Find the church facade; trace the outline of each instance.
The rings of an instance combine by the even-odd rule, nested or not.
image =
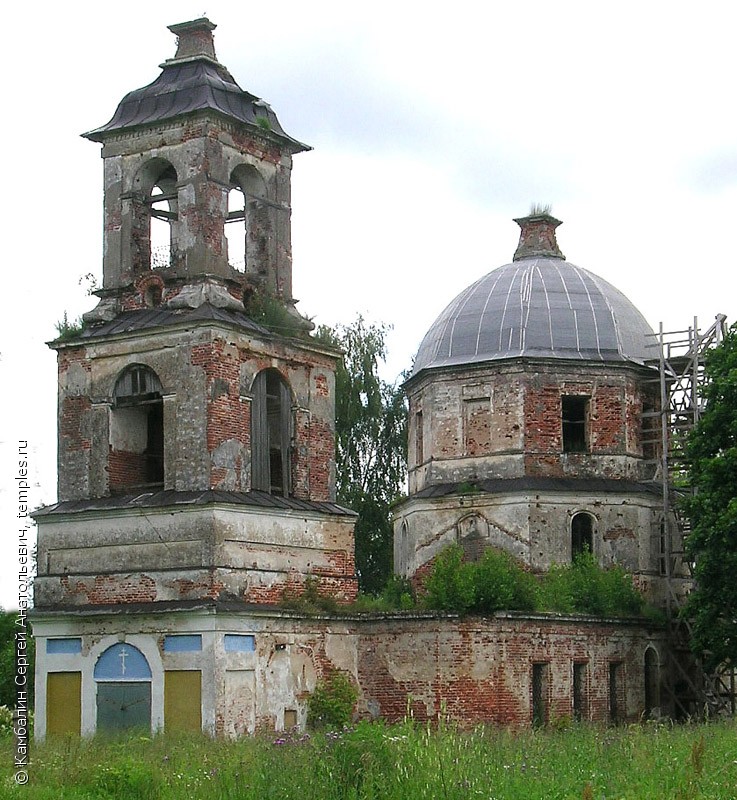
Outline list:
[[[37,512],[38,557],[33,628],[37,640],[36,735],[138,728],[199,731],[230,736],[305,725],[308,698],[318,680],[339,669],[351,677],[359,691],[357,714],[398,720],[410,708],[417,719],[435,719],[442,710],[460,721],[523,724],[566,715],[587,719],[631,719],[657,708],[666,637],[662,628],[640,621],[507,613],[476,621],[435,614],[358,615],[349,609],[356,595],[352,512],[335,503],[334,376],[338,353],[308,335],[309,323],[296,309],[291,287],[290,182],[293,156],[310,148],[285,133],[269,104],[240,88],[215,54],[212,23],[203,19],[171,26],[178,48],[154,82],[125,96],[109,123],[84,135],[101,146],[104,168],[104,284],[79,336],[55,340],[59,375],[59,501]],[[538,572],[589,548],[603,565],[622,563],[656,603],[662,599],[660,525],[640,416],[653,401],[641,346],[648,326],[622,294],[564,260],[555,243],[555,220],[545,214],[521,220],[522,236],[514,262],[478,282],[451,305],[426,336],[407,387],[411,419],[409,495],[396,511],[395,569],[418,582],[442,547],[458,541],[471,559],[488,547],[502,548]],[[345,611],[321,616],[299,614],[287,602],[309,588],[334,598]]]
[[[418,583],[440,550],[457,541],[471,559],[487,546],[505,550],[538,574],[587,550],[604,569],[617,564],[630,573],[653,605],[666,604],[665,525],[660,484],[655,480],[660,458],[653,428],[661,392],[652,365],[656,336],[641,314],[621,292],[594,274],[566,261],[557,244],[556,229],[561,223],[545,212],[519,219],[520,241],[512,261],[480,278],[450,303],[423,338],[407,388],[409,404],[409,495],[395,512],[395,569]],[[675,581],[688,582],[685,571]]]

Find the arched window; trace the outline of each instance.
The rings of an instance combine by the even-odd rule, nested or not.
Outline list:
[[[270,229],[269,202],[266,198],[266,187],[263,177],[252,165],[241,165],[233,171],[230,181],[231,186],[228,196],[228,209],[225,232],[228,248],[228,262],[235,269],[251,273],[266,274],[268,261],[268,245],[270,238]]]
[[[139,488],[162,487],[164,482],[164,433],[162,388],[158,375],[145,365],[132,365],[124,370],[118,378],[114,388],[110,427],[110,445],[109,476],[111,493]]]
[[[286,496],[291,493],[291,448],[292,420],[291,393],[287,383],[276,369],[267,369],[257,374],[252,389],[251,431],[252,465],[252,488]]]
[[[579,555],[585,552],[589,553],[593,552],[593,516],[584,512],[580,512],[573,516],[571,522],[571,552],[573,561]]]
[[[143,205],[134,222],[134,264],[138,267],[137,271],[148,269],[165,268],[174,265],[177,254],[177,227],[178,215],[177,172],[167,160],[155,158],[145,164],[139,171],[135,180],[135,186],[143,200]]]

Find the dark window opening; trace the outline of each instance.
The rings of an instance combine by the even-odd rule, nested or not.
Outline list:
[[[163,402],[159,401],[151,403],[148,409],[147,422],[146,473],[147,483],[164,483],[164,435]]]
[[[146,288],[144,295],[144,299],[145,305],[149,308],[154,308],[161,305],[163,294],[163,288],[158,284],[153,284]]]
[[[651,461],[657,458],[659,447],[661,441],[660,416],[657,411],[655,403],[651,400],[643,400],[643,408],[641,428],[643,460]]]
[[[110,452],[108,469],[111,492],[118,493],[134,489],[162,487],[164,483],[164,423],[162,389],[159,379],[153,371],[143,365],[135,365],[125,370],[118,379],[114,388],[110,424]]]
[[[587,513],[576,513],[571,520],[571,542],[572,560],[584,553],[593,553],[593,517]]]
[[[658,656],[655,650],[651,646],[646,650],[644,664],[645,704],[645,714],[646,718],[651,718],[659,716],[660,698],[660,681]]]
[[[563,452],[588,452],[587,422],[589,398],[580,396],[562,396],[562,420]]]
[[[659,531],[659,544],[658,567],[658,571],[661,576],[667,575],[667,562],[668,558],[667,553],[667,527],[665,519],[661,519]]]
[[[548,663],[535,663],[532,668],[532,722],[535,727],[542,727],[547,723],[548,711]]]
[[[610,721],[615,724],[621,721],[623,717],[624,707],[623,708],[624,689],[622,679],[622,664],[618,662],[609,664],[609,713]]]
[[[587,667],[586,663],[573,663],[573,672],[572,701],[573,720],[580,722],[586,718],[587,711],[586,704],[586,677]]]
[[[290,389],[278,371],[271,369],[258,373],[254,382],[251,417],[252,475],[252,488],[269,492],[273,494],[286,496],[290,494],[291,462],[291,424],[292,414]]]
[[[422,411],[418,411],[415,415],[415,429],[416,451],[416,465],[418,466],[422,464],[424,460],[424,441],[423,418]]]

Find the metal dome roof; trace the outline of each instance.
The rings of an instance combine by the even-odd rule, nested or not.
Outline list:
[[[630,361],[641,364],[649,357],[647,346],[652,329],[642,315],[626,296],[606,281],[590,272],[564,260],[555,240],[555,227],[561,223],[547,215],[538,215],[517,221],[523,229],[514,261],[487,274],[459,294],[433,323],[422,341],[415,360],[413,375],[424,369],[522,357],[565,359],[606,362]]]

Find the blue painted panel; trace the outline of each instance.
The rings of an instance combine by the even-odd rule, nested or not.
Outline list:
[[[77,637],[70,637],[68,638],[48,639],[46,643],[46,651],[48,655],[65,654],[81,654],[81,638]]]
[[[200,634],[194,635],[165,635],[163,648],[165,652],[194,652],[202,650],[202,638]]]
[[[226,652],[255,652],[255,635],[247,635],[225,634],[224,639],[224,648]]]
[[[135,647],[127,643],[117,643],[106,650],[101,654],[94,668],[94,679],[101,681],[142,681],[151,679],[151,671],[145,656]]]

